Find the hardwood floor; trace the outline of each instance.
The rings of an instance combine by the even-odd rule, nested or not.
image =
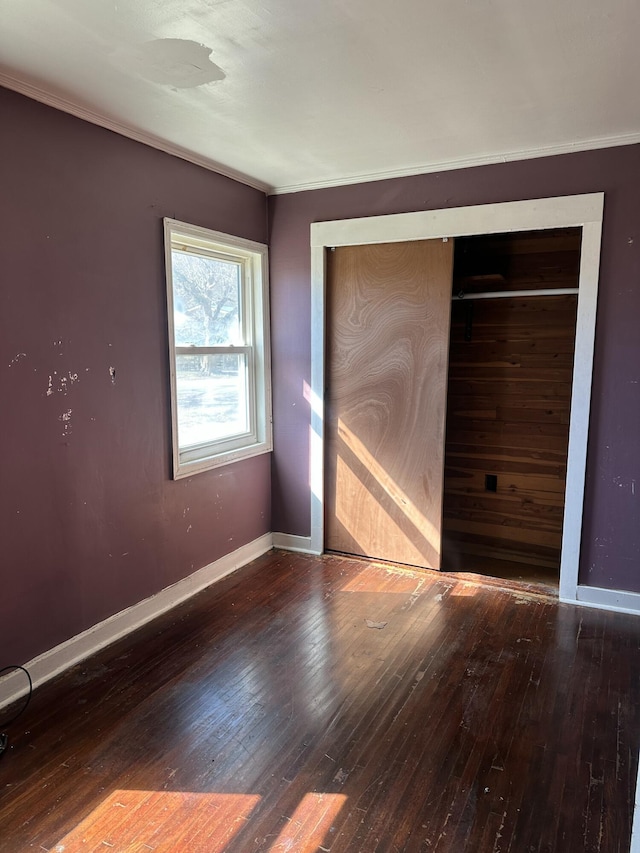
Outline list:
[[[334,556],[321,558],[272,552],[36,691],[28,711],[9,730],[10,748],[0,761],[0,851],[13,853],[25,850],[221,853],[312,851],[527,853],[628,852],[640,730],[640,620],[632,616],[561,605],[542,593],[486,585],[460,577]]]
[[[528,584],[541,584],[547,587],[550,594],[558,596],[559,582],[559,565],[553,568],[546,566],[484,556],[473,554],[468,554],[457,551],[448,552],[444,551],[442,569],[451,572],[481,575],[488,578],[494,578]]]

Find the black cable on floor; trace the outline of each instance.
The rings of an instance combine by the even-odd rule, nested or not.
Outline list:
[[[26,674],[29,684],[29,690],[23,705],[14,716],[0,725],[0,729],[4,729],[11,725],[24,713],[31,699],[33,691],[33,685],[31,677],[27,669],[20,665],[10,665],[0,669],[0,676],[9,671],[16,670],[21,670]],[[8,735],[3,730],[0,734],[0,756],[2,756],[6,750],[8,745]]]

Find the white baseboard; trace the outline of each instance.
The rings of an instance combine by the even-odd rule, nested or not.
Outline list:
[[[72,666],[148,622],[265,553],[273,547],[294,552],[315,554],[310,537],[279,533],[268,533],[228,554],[154,595],[110,617],[24,664],[31,676],[34,689]],[[592,607],[640,615],[640,594],[586,586],[577,586],[577,599],[568,602]],[[27,694],[28,686],[24,673],[18,670],[0,678],[0,709]]]
[[[640,615],[640,594],[636,593],[609,589],[578,585],[575,601],[569,602],[607,610]]]
[[[635,805],[632,820],[632,832],[630,848],[630,853],[640,853],[640,763],[639,765],[636,786]]]
[[[311,538],[302,536],[280,533],[273,533],[273,547],[294,552],[317,554],[319,553],[311,547]]]
[[[270,550],[273,546],[273,536],[269,533],[241,547],[148,598],[110,617],[33,659],[24,665],[31,675],[34,688],[44,683],[75,664],[131,632]],[[19,670],[9,673],[0,680],[0,708],[24,696],[29,689],[25,674]]]

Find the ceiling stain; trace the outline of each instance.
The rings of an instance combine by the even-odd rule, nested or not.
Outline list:
[[[223,70],[209,59],[212,50],[204,45],[191,40],[168,38],[155,40],[123,50],[118,51],[112,55],[112,62],[122,69],[156,83],[169,86],[175,89],[193,88],[209,83],[223,80],[226,76]]]

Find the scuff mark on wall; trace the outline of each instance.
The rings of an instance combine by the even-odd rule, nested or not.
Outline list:
[[[109,368],[109,373],[111,378],[111,382],[115,385],[116,379],[116,372],[115,367],[111,366]]]
[[[55,391],[63,393],[66,396],[69,387],[79,381],[79,377],[77,373],[69,371],[65,374],[58,376],[58,371],[53,371],[53,374],[50,374],[48,378],[48,385],[46,393],[47,396],[51,396]],[[54,388],[54,383],[58,386]]]
[[[71,430],[71,423],[72,409],[68,409],[59,416],[59,420],[63,421],[63,437],[69,434]]]
[[[18,363],[21,359],[26,358],[26,353],[22,352],[16,354],[9,364],[9,368]]]

